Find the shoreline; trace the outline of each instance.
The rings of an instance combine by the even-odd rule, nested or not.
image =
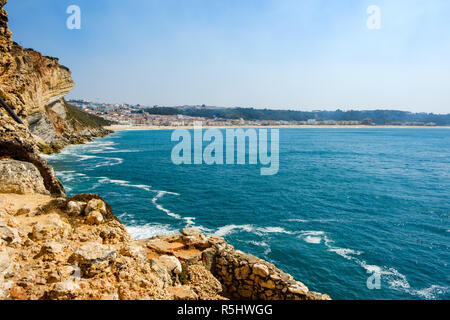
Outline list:
[[[225,129],[232,128],[230,129],[244,128],[248,129],[252,128],[269,129],[450,129],[450,126],[393,126],[387,125],[383,126],[347,125],[271,125],[267,126],[245,125],[234,125],[232,126],[202,126],[202,129]],[[105,126],[102,128],[113,131],[136,131],[143,130],[147,131],[154,130],[170,130],[183,129],[185,130],[194,129],[194,126],[142,126],[120,125],[113,125],[111,126]]]

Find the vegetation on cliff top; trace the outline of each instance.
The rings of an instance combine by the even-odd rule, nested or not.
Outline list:
[[[81,110],[74,106],[69,104],[64,100],[65,105],[67,112],[67,119],[73,124],[77,123],[87,127],[97,128],[110,125],[112,124],[112,122],[97,116],[89,114]]]
[[[175,115],[179,114],[189,116],[211,118],[234,119],[255,120],[270,120],[293,121],[306,121],[310,119],[323,120],[348,121],[361,121],[369,119],[375,124],[380,125],[385,125],[391,123],[419,122],[426,123],[434,122],[438,125],[450,125],[450,114],[443,115],[430,113],[416,113],[394,110],[378,110],[358,111],[354,110],[346,111],[339,110],[333,111],[306,111],[284,110],[257,109],[251,108],[218,108],[214,109],[206,108],[186,108],[188,109],[165,107],[155,107],[137,111],[135,112],[146,112],[151,114],[166,115]]]

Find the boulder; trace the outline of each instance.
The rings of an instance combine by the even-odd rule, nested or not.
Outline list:
[[[203,250],[208,248],[211,246],[209,242],[205,236],[204,235],[200,235],[198,236],[184,236],[183,239],[184,242],[187,246],[197,248],[195,249]]]
[[[16,213],[17,216],[23,215],[27,215],[32,212],[32,208],[29,206],[27,205],[19,209]]]
[[[64,253],[65,245],[59,242],[53,241],[49,241],[42,245],[41,249],[39,253],[35,258],[43,258],[44,261],[62,261],[64,258]]]
[[[234,270],[235,278],[239,280],[243,280],[247,279],[251,272],[251,270],[249,266],[247,265],[243,265],[243,266]]]
[[[155,259],[157,263],[158,264],[169,272],[173,272],[175,274],[180,274],[182,271],[182,267],[181,263],[177,258],[173,256],[163,255],[156,259]]]
[[[85,202],[77,201],[69,201],[67,205],[67,208],[69,215],[75,216],[79,216],[80,215],[84,212],[87,205]]]
[[[296,283],[288,288],[288,291],[291,293],[298,295],[306,295],[309,291],[309,290],[304,284],[300,282],[296,282]]]
[[[55,283],[53,288],[48,294],[50,299],[59,300],[64,300],[73,299],[77,294],[77,293],[80,289],[80,283],[79,279],[75,278],[71,278],[67,280],[62,282]]]
[[[102,213],[99,212],[101,211],[92,211],[87,214],[86,221],[89,225],[101,225],[104,220]]]
[[[183,234],[181,235],[188,236],[192,236],[197,237],[201,235],[201,232],[195,229],[189,228],[186,228],[182,229],[181,233]]]
[[[49,194],[44,184],[44,181],[38,169],[32,164],[28,162],[24,162],[10,159],[0,160],[0,193],[32,194],[36,193],[43,194]]]
[[[146,250],[142,247],[138,245],[131,244],[125,246],[120,250],[120,254],[124,256],[130,257],[136,259],[136,260],[141,262],[145,262],[147,255]]]
[[[272,290],[276,288],[276,286],[273,280],[266,280],[268,281],[264,281],[259,283],[261,287],[268,289],[271,289]]]
[[[269,273],[269,269],[266,265],[262,264],[254,264],[253,266],[253,270],[254,274],[255,274],[261,277],[265,278],[269,276],[270,272]]]
[[[89,242],[75,249],[73,254],[69,259],[69,263],[73,263],[77,264],[80,268],[83,276],[88,277],[92,277],[100,273],[105,273],[109,271],[109,267],[113,264],[117,254],[115,249],[113,247],[105,245],[95,242]]]
[[[39,241],[49,239],[62,239],[66,238],[70,233],[72,229],[70,225],[62,220],[58,214],[49,214],[51,215],[44,216],[42,220],[37,222],[33,226],[31,236],[32,240]]]
[[[97,211],[105,215],[107,214],[107,210],[105,202],[99,199],[91,199],[87,204],[85,209],[85,213],[87,216],[90,212],[94,211]]]
[[[0,218],[0,239],[5,241],[7,244],[11,244],[20,243],[21,241],[21,237],[20,237],[17,229],[9,227],[4,220]]]

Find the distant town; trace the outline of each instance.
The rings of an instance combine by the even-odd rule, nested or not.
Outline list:
[[[368,111],[315,111],[309,112],[243,108],[224,108],[201,105],[168,107],[133,105],[124,103],[120,104],[97,103],[83,100],[69,100],[68,103],[86,112],[103,118],[117,125],[136,126],[165,126],[169,127],[190,126],[200,122],[205,126],[283,126],[296,125],[319,126],[333,126],[384,125],[397,126],[433,126],[450,125],[450,116],[421,113],[416,114],[402,111],[386,111],[382,110]]]

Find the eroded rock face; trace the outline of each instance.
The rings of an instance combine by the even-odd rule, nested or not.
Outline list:
[[[75,143],[83,143],[89,141],[94,137],[107,135],[109,131],[105,130],[94,122],[90,124],[82,121],[74,115],[70,115],[70,108],[62,98],[71,90],[74,84],[69,69],[59,64],[58,59],[44,56],[34,50],[22,48],[11,40],[12,34],[8,27],[8,16],[3,7],[7,2],[3,0],[0,4],[0,97],[5,101],[25,124],[17,123],[6,110],[0,107],[0,158],[6,156],[16,160],[31,162],[37,167],[43,177],[46,189],[53,194],[64,194],[64,190],[54,177],[52,170],[40,156],[40,151],[47,153],[57,152],[67,145]]]
[[[21,242],[21,238],[19,235],[18,230],[7,225],[3,219],[0,219],[0,240],[8,244],[14,244],[19,243]]]
[[[59,99],[48,105],[41,110],[33,113],[26,117],[26,121],[30,131],[35,138],[40,149],[45,153],[59,152],[64,147],[71,144],[80,144],[90,141],[95,137],[101,137],[106,135],[111,132],[104,129],[100,126],[96,124],[89,124],[78,119],[70,114],[75,107],[69,106],[64,99]]]
[[[16,193],[21,194],[34,193],[49,194],[48,190],[45,187],[42,176],[38,170],[33,164],[10,159],[0,160],[0,174],[1,180],[0,189],[0,193]]]
[[[45,57],[36,51],[29,49],[25,49],[13,42],[11,38],[12,34],[8,27],[8,17],[6,12],[3,7],[7,1],[1,1],[0,7],[0,95],[13,109],[20,117],[24,118],[36,112],[43,111],[44,107],[66,95],[74,86],[69,69],[60,65],[57,58]]]
[[[193,265],[186,268],[186,276],[190,286],[200,299],[204,300],[211,299],[211,297],[215,297],[212,299],[222,300],[223,298],[221,294],[223,290],[220,282],[202,265]]]
[[[82,275],[89,278],[93,277],[98,274],[104,272],[110,272],[109,268],[113,267],[117,253],[115,248],[110,246],[103,245],[99,243],[95,242],[89,242],[76,248],[73,255],[70,257],[69,262],[78,265],[81,269]]]
[[[53,239],[57,240],[66,239],[71,232],[73,228],[69,224],[61,219],[60,215],[55,213],[44,216],[37,222],[33,224],[32,232],[30,238],[35,241],[41,241],[49,239]]]
[[[84,212],[87,205],[85,202],[77,201],[69,201],[67,205],[67,209],[69,214],[73,216],[78,216],[82,214]]]
[[[170,273],[179,274],[182,272],[182,267],[181,263],[175,256],[163,255],[156,259],[155,258],[155,262],[160,266],[165,269]]]
[[[10,258],[8,252],[4,249],[0,247],[0,300],[8,299],[10,297],[9,290],[13,283],[5,279],[5,275],[10,271],[11,267],[11,263]]]
[[[19,161],[30,163],[36,167],[42,178],[46,190],[52,194],[62,195],[66,194],[64,188],[59,180],[55,177],[53,169],[49,166],[47,164],[46,160],[41,157],[37,146],[33,137],[24,125],[21,125],[15,122],[0,109],[0,158],[8,158]],[[2,182],[2,176],[0,176],[0,182]]]

